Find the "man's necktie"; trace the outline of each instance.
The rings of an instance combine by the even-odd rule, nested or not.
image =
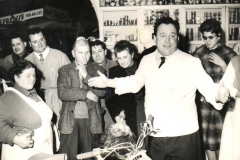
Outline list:
[[[43,54],[39,54],[40,58],[40,62],[41,60],[43,62],[44,61]]]
[[[159,69],[165,62],[166,57],[165,59],[165,57],[161,57],[161,64],[160,62]]]

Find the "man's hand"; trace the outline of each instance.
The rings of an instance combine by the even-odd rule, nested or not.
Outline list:
[[[88,91],[87,93],[87,97],[90,101],[91,100],[95,102],[98,102],[98,98],[99,99],[92,91]]]
[[[87,74],[87,70],[85,65],[79,64],[78,64],[76,68],[83,77],[84,78],[86,78]]]
[[[92,87],[103,88],[109,87],[108,86],[108,79],[104,74],[99,71],[98,70],[99,77],[94,77],[88,80],[88,85]]]
[[[32,138],[31,137],[31,133],[27,133],[25,134],[17,134],[14,138],[13,143],[24,149],[31,148],[33,147],[34,142]]]
[[[219,87],[217,94],[215,97],[216,101],[220,101],[222,103],[226,103],[228,101],[230,93],[229,90],[222,86],[223,87]]]

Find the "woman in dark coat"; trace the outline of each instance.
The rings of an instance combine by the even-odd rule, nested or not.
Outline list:
[[[232,57],[234,57],[236,54],[232,49],[221,43],[221,27],[219,22],[215,19],[211,19],[203,22],[200,27],[200,31],[202,35],[203,40],[205,44],[196,49],[192,56],[198,57],[201,61],[204,68],[208,75],[212,78],[215,83],[219,83],[226,69],[226,68]],[[226,113],[227,103],[221,111],[216,110],[211,104],[206,101],[204,97],[200,95],[197,100],[198,107],[200,111],[199,113],[200,127],[202,134],[203,146],[205,150],[209,160],[217,160],[218,158],[220,146],[221,137],[224,118]]]
[[[126,119],[126,123],[137,137],[140,131],[140,123],[144,121],[145,121],[144,105],[144,101],[143,94],[144,96],[143,89],[141,89],[138,93],[132,94],[134,93],[129,93],[121,95],[118,95],[114,93],[114,89],[109,89],[107,96],[108,94],[108,96],[106,100],[106,105],[113,120],[115,120],[115,117],[123,110],[125,111]],[[132,44],[126,40],[122,40],[118,42],[115,44],[114,49],[119,65],[114,67],[110,68],[109,73],[109,78],[124,77],[134,75],[138,67],[138,63],[135,59],[138,53],[136,47]]]

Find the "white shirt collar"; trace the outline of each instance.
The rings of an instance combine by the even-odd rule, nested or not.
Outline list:
[[[42,53],[38,53],[34,51],[34,53],[37,57],[40,61],[40,57],[39,54],[43,54],[43,57],[45,60],[50,50],[50,49],[47,45],[47,47]]]
[[[157,62],[159,61],[161,57],[165,57],[167,59],[165,60],[169,60],[172,56],[173,58],[173,54],[174,56],[175,54],[178,50],[178,49],[172,54],[168,56],[163,56],[156,48],[155,53],[155,58]]]

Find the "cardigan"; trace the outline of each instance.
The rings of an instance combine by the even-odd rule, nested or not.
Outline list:
[[[16,93],[12,91],[5,91],[1,97],[0,98],[0,142],[6,143],[10,145],[13,145],[13,140],[16,135],[18,131],[14,126],[17,127],[21,127],[28,128],[33,130],[39,128],[41,125],[41,119],[37,112],[32,108]],[[21,92],[16,86],[15,90],[16,89]]]
[[[33,52],[28,56],[24,59],[26,59],[31,62],[41,71],[42,71],[44,78],[42,82],[43,82],[41,87],[45,89],[54,88],[58,87],[57,86],[58,69],[64,65],[69,64],[70,62],[66,54],[58,50],[50,48],[49,52],[43,63],[39,60],[37,56]]]

